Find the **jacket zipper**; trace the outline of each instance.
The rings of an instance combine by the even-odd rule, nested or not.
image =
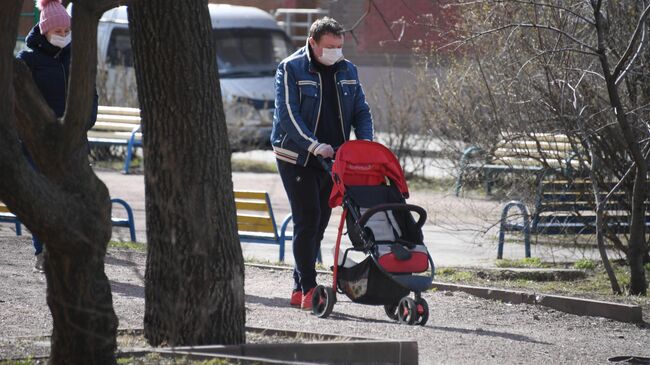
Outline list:
[[[64,81],[64,92],[63,96],[67,98],[66,89],[67,91],[67,82],[68,82],[66,74],[64,65],[61,62],[61,67],[63,75]],[[65,107],[64,108],[65,110]]]
[[[343,120],[342,112],[341,107],[341,102],[339,90],[339,86],[340,86],[336,76],[340,71],[336,71],[334,75],[337,95],[338,107],[341,126],[341,130],[343,137],[344,142],[347,141]]]
[[[316,134],[319,122],[320,114],[322,103],[322,80],[321,75],[318,71],[317,73],[319,78],[319,101],[317,117],[315,127],[313,133]],[[311,153],[308,153],[305,162],[303,166],[306,167],[308,163]]]
[[[59,57],[63,49],[61,49],[55,54],[54,58],[58,60],[60,64],[61,67],[64,80],[64,88],[63,93],[65,99],[67,97],[66,93],[68,80],[66,75],[65,68]],[[65,105],[64,108],[65,110]]]

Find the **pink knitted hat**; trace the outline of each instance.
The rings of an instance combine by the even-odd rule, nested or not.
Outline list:
[[[38,7],[40,10],[40,21],[39,23],[41,34],[45,34],[50,30],[58,27],[69,28],[71,24],[71,20],[69,15],[66,11],[60,0],[38,0]]]

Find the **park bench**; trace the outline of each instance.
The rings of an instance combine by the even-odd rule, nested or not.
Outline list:
[[[268,193],[261,191],[236,191],[234,192],[237,215],[238,233],[241,242],[269,244],[274,244],[279,245],[279,261],[283,263],[285,252],[285,241],[292,238],[286,231],[292,216],[289,214],[283,221],[279,231],[278,229]]]
[[[111,222],[112,226],[129,228],[130,238],[132,242],[136,242],[136,236],[134,222],[133,212],[129,204],[124,200],[117,198],[113,198],[111,201],[113,205],[120,205],[125,211],[127,217],[111,217]],[[8,209],[4,204],[0,202],[0,222],[15,224],[16,235],[21,237],[22,233],[21,223],[19,219],[12,213]]]
[[[483,176],[486,192],[490,195],[496,176],[500,173],[525,173],[532,174],[538,177],[549,172],[557,172],[565,174],[570,174],[580,170],[580,162],[575,151],[581,151],[580,146],[565,135],[549,133],[538,133],[525,135],[511,135],[499,141],[493,151],[489,153],[478,147],[472,146],[465,149],[461,157],[454,193],[458,196],[463,185],[463,180],[470,170],[479,171]],[[477,155],[483,158],[476,159]]]
[[[22,235],[22,230],[21,223],[15,215],[10,212],[6,205],[4,205],[1,201],[0,203],[0,222],[7,223],[11,223],[15,225],[16,236],[17,235],[18,236]]]
[[[96,123],[88,132],[88,141],[91,146],[122,146],[126,147],[126,156],[124,162],[123,173],[128,174],[135,147],[142,147],[142,140],[140,110],[136,108],[117,107],[107,106],[99,106]]]
[[[538,183],[532,216],[523,201],[511,201],[505,204],[503,208],[500,222],[497,258],[501,259],[503,255],[503,249],[506,232],[522,232],[524,236],[525,256],[530,258],[530,238],[531,234],[544,235],[592,235],[596,233],[596,217],[593,190],[590,180],[582,178],[578,178],[570,180],[557,176],[547,180],[545,175]],[[631,216],[629,212],[629,200],[621,190],[612,194],[605,205],[604,216],[604,228],[608,234],[621,234],[629,232]],[[614,186],[615,182],[611,182],[601,189],[603,199]],[[650,226],[650,209],[646,209],[646,227]],[[513,208],[517,209],[519,214],[514,220],[510,213]]]
[[[291,213],[286,216],[282,222],[280,229],[278,229],[268,193],[263,191],[241,191],[235,190],[234,192],[237,214],[238,233],[241,242],[269,244],[275,244],[279,246],[279,261],[284,263],[285,249],[285,242],[292,239],[292,234],[287,231],[288,226],[292,219]],[[318,261],[322,263],[322,257],[319,251]]]

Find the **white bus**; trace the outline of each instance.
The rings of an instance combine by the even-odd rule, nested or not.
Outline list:
[[[272,122],[275,96],[274,87],[274,75],[278,63],[293,52],[294,48],[289,38],[269,13],[254,7],[208,4],[217,51],[217,64],[220,78],[221,90],[232,149],[240,149],[252,146],[268,146]],[[98,28],[98,50],[99,56],[98,83],[98,91],[108,104],[118,106],[137,106],[137,99],[126,5],[108,11],[101,17]]]

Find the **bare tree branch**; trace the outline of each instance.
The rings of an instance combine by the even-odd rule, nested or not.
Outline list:
[[[572,10],[567,7],[541,2],[536,2],[529,0],[528,1],[524,0],[482,0],[469,2],[447,4],[442,7],[446,8],[454,6],[461,6],[481,4],[488,3],[516,3],[533,6],[539,6],[564,11],[575,16],[577,18],[582,20],[591,25],[595,25],[594,21],[587,18]]]
[[[541,25],[526,23],[521,23],[517,24],[508,24],[500,27],[494,28],[474,34],[470,36],[459,41],[453,42],[450,44],[462,42],[463,43],[476,39],[480,37],[494,33],[497,33],[507,29],[514,28],[525,28],[540,29],[549,30],[555,32],[585,48],[595,53],[597,52],[597,48],[591,46],[580,40],[576,38],[570,34],[562,30],[552,26],[548,25]],[[441,48],[447,47],[447,45],[440,47]]]
[[[355,22],[351,28],[345,30],[345,32],[349,32],[355,40],[357,44],[358,42],[354,32],[356,29],[370,12],[371,7],[373,2],[373,0],[369,0],[367,8],[363,15]]]
[[[611,76],[615,79],[617,84],[620,80],[620,76],[626,72],[627,68],[624,71],[623,68],[634,51],[635,45],[640,36],[641,38],[638,49],[630,63],[631,64],[640,52],[644,44],[645,34],[645,21],[649,14],[650,16],[650,5],[645,8],[642,14],[639,18],[636,28],[629,42],[626,50],[614,68]]]

